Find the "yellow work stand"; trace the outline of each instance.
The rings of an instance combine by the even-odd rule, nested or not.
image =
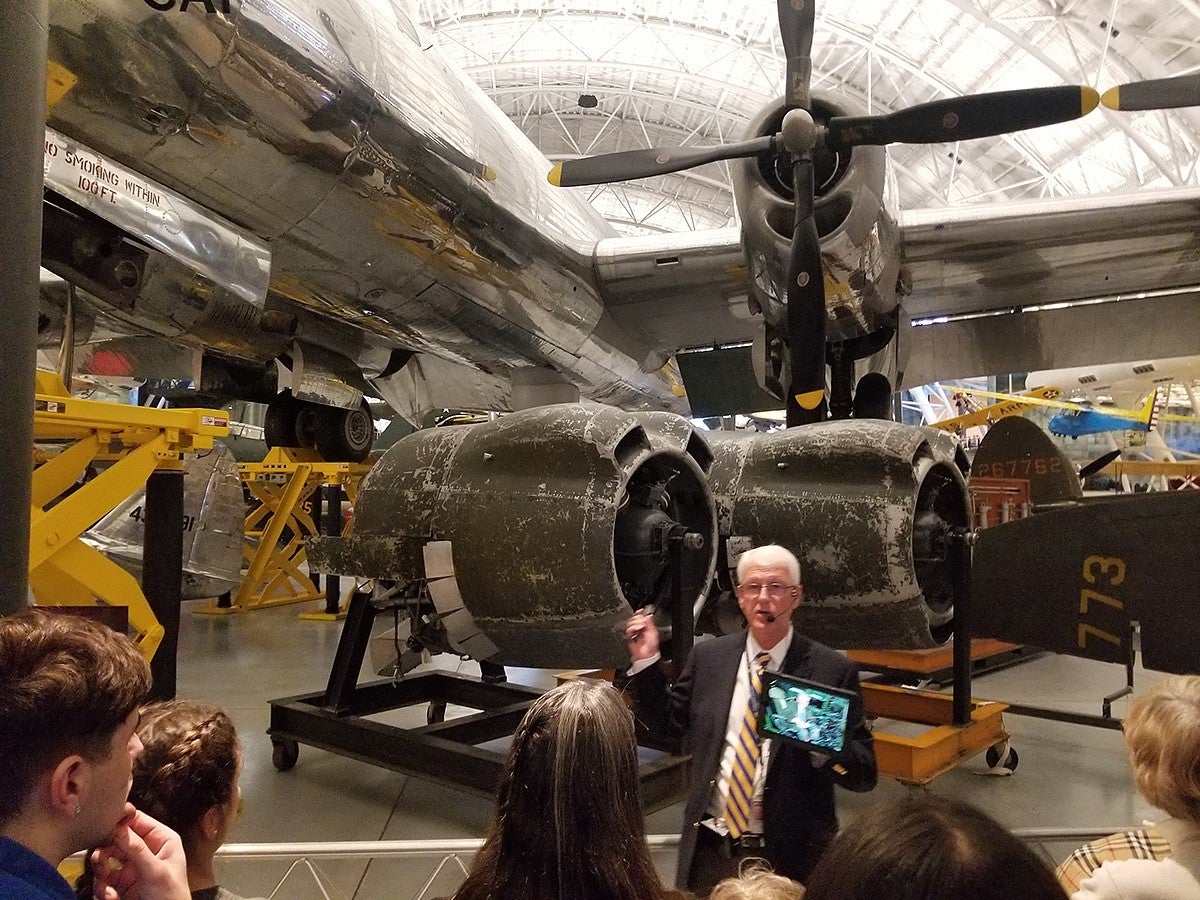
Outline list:
[[[313,515],[314,493],[320,504],[319,488],[336,485],[345,493],[351,504],[356,502],[359,483],[371,466],[363,464],[323,462],[313,450],[274,447],[260,463],[242,463],[239,468],[243,483],[258,504],[246,517],[244,553],[249,569],[230,605],[223,606],[217,601],[197,609],[197,613],[219,615],[320,599],[325,595],[302,568],[307,562],[305,540],[319,533]],[[345,603],[337,611],[307,612],[299,616],[305,619],[336,619],[345,617]],[[286,528],[290,532],[286,542],[281,542]]]
[[[35,454],[33,475],[29,565],[29,585],[39,606],[126,606],[137,645],[147,660],[152,658],[165,633],[135,577],[79,539],[88,528],[144,486],[155,469],[182,469],[181,454],[211,449],[215,438],[228,435],[228,414],[221,410],[195,409],[160,409],[72,398],[56,374],[39,370],[36,374],[34,425]],[[112,462],[100,474],[80,485],[80,481],[94,461]]]

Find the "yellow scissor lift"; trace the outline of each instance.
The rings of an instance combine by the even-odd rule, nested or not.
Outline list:
[[[242,481],[258,505],[246,515],[244,554],[249,568],[236,595],[229,600],[219,600],[195,610],[199,613],[217,615],[327,598],[324,611],[301,613],[301,619],[335,619],[345,617],[345,604],[340,603],[337,594],[338,578],[328,576],[329,590],[323,592],[303,568],[306,562],[305,540],[319,531],[313,512],[324,502],[326,517],[333,517],[333,527],[325,522],[325,533],[342,534],[339,510],[343,491],[351,504],[356,502],[359,482],[370,469],[368,464],[325,462],[312,450],[274,447],[261,462],[239,464]],[[281,542],[286,528],[290,533],[285,543]]]
[[[165,633],[135,577],[79,539],[88,528],[144,486],[155,470],[182,469],[181,454],[211,449],[215,438],[228,435],[228,414],[218,409],[160,409],[72,398],[57,374],[39,370],[36,375],[34,424],[35,454],[33,475],[29,565],[29,583],[37,604],[63,606],[125,606],[140,651],[151,660]],[[101,473],[79,486],[80,480],[95,462],[111,462]]]

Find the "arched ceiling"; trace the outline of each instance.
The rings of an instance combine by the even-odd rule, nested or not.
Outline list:
[[[776,24],[776,4],[765,0],[590,0],[586,7],[554,0],[418,0],[415,13],[445,54],[468,73],[552,160],[615,150],[739,140],[752,116],[782,92],[783,60]],[[1070,83],[1107,87],[1128,81],[1189,73],[1200,69],[1200,0],[818,0],[813,48],[813,88],[853,97],[876,113],[956,94]],[[1199,184],[1200,113],[1199,109],[1149,113],[1094,112],[1078,122],[955,145],[891,147],[904,209]],[[693,172],[589,190],[594,204],[624,233],[707,229],[735,223],[727,167],[716,163]],[[579,105],[583,94],[597,98],[594,108]]]

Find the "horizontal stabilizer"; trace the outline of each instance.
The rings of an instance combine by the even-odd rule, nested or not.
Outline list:
[[[1140,623],[1142,661],[1147,668],[1176,673],[1200,673],[1200,583],[1195,562],[1200,556],[1200,492],[1175,492],[1138,495],[1070,506],[982,530],[978,535],[972,565],[973,634],[1103,661],[1123,662],[1128,658],[1133,622]]]

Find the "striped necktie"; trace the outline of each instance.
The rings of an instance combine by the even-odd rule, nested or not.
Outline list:
[[[757,716],[762,688],[762,673],[770,658],[770,653],[763,651],[756,655],[750,669],[750,695],[739,729],[732,768],[729,780],[725,819],[731,837],[738,838],[748,830],[751,816],[751,802],[753,795],[755,779],[761,751],[757,730]]]

